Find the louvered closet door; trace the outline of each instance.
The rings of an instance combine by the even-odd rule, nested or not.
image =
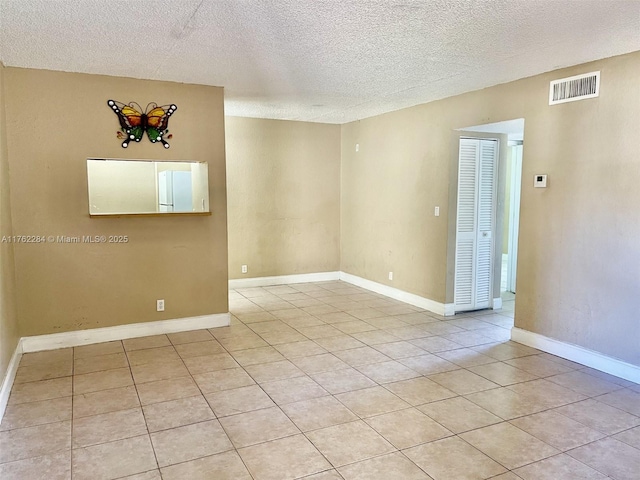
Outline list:
[[[454,301],[456,311],[472,310],[490,307],[492,300],[493,232],[495,220],[495,177],[497,157],[497,141],[461,138],[460,142],[459,157],[457,223]]]

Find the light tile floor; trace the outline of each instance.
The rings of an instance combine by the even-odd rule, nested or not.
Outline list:
[[[545,479],[600,479],[637,480],[640,476],[640,386],[509,341],[514,305],[506,302],[503,311],[484,311],[444,318],[341,282],[318,283],[243,289],[230,292],[231,327],[157,336],[23,355],[0,432],[0,479],[113,479],[148,480],[249,479],[383,480]]]

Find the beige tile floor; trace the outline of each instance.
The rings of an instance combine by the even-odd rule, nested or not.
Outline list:
[[[503,310],[470,313],[446,319],[341,282],[242,289],[230,292],[231,327],[150,337],[23,355],[0,432],[0,477],[4,479],[90,479],[171,480],[226,479],[407,480],[522,479],[529,480],[600,479],[637,480],[640,476],[640,386],[509,341],[514,302],[505,302]]]

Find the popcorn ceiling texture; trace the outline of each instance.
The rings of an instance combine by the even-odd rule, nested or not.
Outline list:
[[[227,115],[338,123],[343,123],[572,65],[640,50],[640,0],[500,0],[492,1],[440,0],[431,1],[301,0],[256,1],[222,0],[0,0],[0,59],[7,66],[57,70],[174,81],[225,87],[225,106]]]

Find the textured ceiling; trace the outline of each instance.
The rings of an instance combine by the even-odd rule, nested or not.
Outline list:
[[[231,115],[342,123],[596,59],[640,50],[640,0],[433,0],[429,1],[395,0],[72,0],[0,0],[0,58],[5,65],[225,86],[225,112]]]

